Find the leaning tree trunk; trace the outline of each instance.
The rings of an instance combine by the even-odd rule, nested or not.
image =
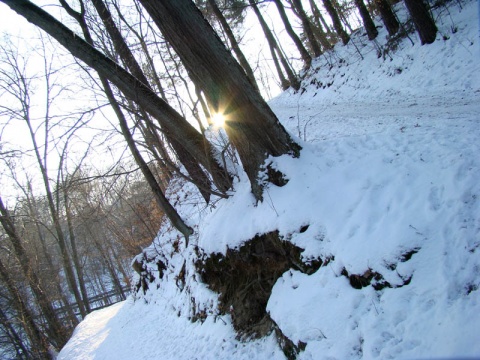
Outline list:
[[[363,0],[354,0],[355,4],[358,9],[365,27],[368,37],[369,40],[374,40],[378,35],[378,31],[373,21]]]
[[[296,13],[299,17],[302,23],[302,27],[308,40],[311,49],[315,57],[319,57],[322,53],[319,45],[313,31],[311,23],[306,13],[300,0],[291,0],[292,5],[296,8]]]
[[[119,65],[87,43],[80,37],[42,9],[27,0],[0,0],[20,15],[46,32],[55,39],[73,55],[84,62],[110,81],[127,97],[136,103],[158,120],[165,135],[181,141],[184,148],[191,155],[203,166],[209,170],[215,183],[220,191],[227,191],[231,186],[231,178],[225,174],[225,170],[214,160],[212,147],[204,141],[204,137],[189,123],[169,105],[155,94],[151,89],[129,73]]]
[[[434,42],[436,37],[437,32],[437,28],[433,19],[430,14],[426,5],[423,0],[405,0],[405,4],[411,16],[421,41],[421,44],[429,44]]]
[[[179,56],[194,82],[202,88],[209,102],[217,111],[227,115],[226,130],[230,140],[237,150],[245,171],[251,183],[253,193],[257,200],[261,200],[263,191],[258,175],[268,156],[279,156],[285,154],[299,156],[300,146],[295,143],[263,99],[248,80],[243,70],[227,50],[214,31],[191,0],[178,0],[174,1],[162,0],[139,0]]]
[[[312,58],[308,52],[300,39],[293,29],[288,18],[281,0],[274,0],[275,4],[276,5],[281,18],[284,24],[285,30],[292,40],[297,48],[300,54],[305,65],[305,68],[308,69],[311,67]]]
[[[152,88],[147,78],[144,73],[114,22],[110,12],[102,0],[91,0],[104,24],[114,46],[115,50],[131,73],[144,84]],[[177,157],[183,165],[198,188],[207,203],[210,201],[211,185],[208,177],[192,156],[183,148],[182,143],[172,138],[167,138],[177,155]],[[62,4],[67,10],[71,16],[75,18],[81,26],[86,40],[93,46],[93,40],[90,35],[83,13],[77,13],[66,4],[65,0],[61,0]],[[148,115],[140,108],[140,112],[145,125],[152,133],[156,131]]]
[[[251,67],[240,48],[240,47],[227,21],[218,7],[215,0],[208,0],[213,12],[219,21],[229,40],[231,46],[240,64],[244,70],[247,76],[252,83],[252,84],[258,91],[258,85],[255,79],[253,71]]]
[[[314,0],[309,0],[310,7],[312,11],[316,24],[317,27],[322,28],[322,24],[325,31],[327,34],[331,32],[329,25],[328,25]]]
[[[392,36],[398,32],[400,25],[398,21],[388,0],[373,0],[379,12],[383,22],[390,36]]]
[[[283,90],[287,89],[291,86],[298,91],[299,87],[299,83],[290,66],[286,60],[275,39],[271,31],[265,21],[256,4],[254,0],[249,0],[250,5],[252,8],[261,26],[268,44],[272,57],[273,62],[279,76],[280,82]],[[284,76],[282,69],[282,65],[287,75],[288,81]],[[281,67],[279,62],[278,57],[280,57]]]
[[[332,3],[331,0],[323,0],[323,3],[325,8],[329,14],[332,20],[334,28],[338,35],[342,39],[342,43],[345,45],[349,42],[350,38],[350,37],[346,32],[343,27],[340,19],[338,13]]]
[[[22,296],[13,279],[12,279],[8,270],[0,259],[0,279],[3,279],[7,289],[13,297],[12,303],[19,316],[19,318],[31,343],[31,351],[33,359],[53,359],[53,357],[49,351],[49,343],[47,338],[34,321],[34,315],[27,305]]]
[[[83,268],[83,264],[81,264],[78,254],[76,234],[75,233],[73,225],[72,213],[70,205],[70,201],[68,195],[68,185],[64,182],[62,191],[63,191],[65,211],[65,216],[67,221],[67,225],[72,254],[72,258],[76,272],[79,287],[83,304],[85,308],[86,313],[90,313],[91,309],[85,282],[85,278]]]
[[[15,255],[18,260],[20,267],[25,278],[28,282],[29,286],[48,325],[48,336],[54,341],[58,347],[62,347],[68,339],[69,331],[62,323],[58,317],[54,309],[52,304],[48,298],[45,288],[33,267],[30,259],[18,233],[14,223],[0,196],[0,222],[10,240],[14,250]]]
[[[332,46],[328,40],[326,34],[330,32],[330,30],[318,8],[314,1],[315,0],[309,0],[310,7],[313,14],[314,22],[314,29],[315,35],[320,42],[322,46],[324,51],[332,49]]]

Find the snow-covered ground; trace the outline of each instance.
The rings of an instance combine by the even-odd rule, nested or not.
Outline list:
[[[283,123],[304,147],[300,159],[274,158],[276,165],[290,180],[284,187],[269,186],[263,203],[256,207],[244,174],[240,174],[232,197],[207,208],[185,201],[180,210],[197,231],[187,248],[174,232],[165,232],[166,226],[144,256],[164,261],[168,266],[161,281],[156,267],[150,269],[156,278],[146,294],[90,314],[77,328],[72,338],[59,354],[59,359],[284,359],[273,334],[259,340],[244,342],[237,340],[229,315],[217,314],[217,295],[197,280],[193,263],[196,259],[195,246],[207,254],[237,247],[256,234],[279,229],[281,234],[304,250],[303,257],[334,258],[310,276],[291,269],[277,280],[266,308],[284,334],[295,343],[301,341],[307,344],[299,359],[406,359],[480,356],[480,60],[477,1],[462,1],[463,10],[453,1],[448,11],[435,12],[440,32],[434,45],[421,46],[415,34],[400,43],[396,52],[377,59],[376,47],[360,36],[353,39],[365,58],[361,61],[354,45],[336,47],[335,55],[326,55],[313,64],[318,72],[304,81],[306,89],[301,95],[286,91],[270,103]],[[358,290],[352,287],[344,273],[351,275],[381,274],[376,283],[387,282],[390,286],[376,291],[371,284]],[[203,310],[207,316],[204,322],[188,320],[192,315]],[[383,28],[378,42],[385,42]],[[303,225],[310,225],[306,231],[298,232]],[[185,283],[179,284],[183,271]]]

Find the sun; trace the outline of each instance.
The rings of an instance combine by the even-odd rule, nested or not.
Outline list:
[[[213,114],[212,119],[212,123],[213,123],[215,127],[224,127],[225,123],[225,119],[226,120],[224,115],[220,113],[215,113],[217,114]]]

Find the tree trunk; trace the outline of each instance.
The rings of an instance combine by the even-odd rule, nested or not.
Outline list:
[[[322,53],[319,45],[315,37],[311,24],[300,0],[291,0],[292,3],[296,10],[296,12],[301,20],[303,29],[306,36],[311,49],[315,57],[319,57]]]
[[[302,42],[298,36],[293,29],[288,18],[281,0],[274,0],[278,10],[281,18],[284,24],[285,29],[287,33],[290,37],[296,46],[300,54],[305,65],[306,70],[311,67],[312,58],[304,46]]]
[[[0,259],[0,278],[2,278],[8,290],[13,297],[13,305],[17,312],[27,335],[31,343],[31,351],[33,354],[33,358],[40,359],[53,359],[53,358],[49,351],[49,345],[48,340],[34,321],[34,318],[33,314],[28,307],[17,288],[6,267]]]
[[[257,200],[261,200],[263,190],[258,178],[259,173],[267,157],[288,154],[299,156],[300,146],[294,142],[265,102],[249,81],[242,69],[228,51],[200,12],[190,0],[178,0],[174,1],[160,0],[139,0],[179,56],[194,82],[202,88],[210,104],[215,107],[216,111],[227,115],[226,130],[231,142],[237,150],[245,171],[250,180],[253,194]]]
[[[213,12],[219,21],[229,40],[231,46],[240,64],[244,70],[247,76],[252,83],[256,90],[259,91],[258,85],[255,79],[253,71],[251,67],[240,48],[240,47],[234,36],[234,35],[227,21],[218,7],[215,0],[208,0]]]
[[[319,24],[317,25],[320,29],[322,24],[325,29],[325,32],[330,34],[331,30],[320,11],[314,0],[309,0],[309,2],[315,21]]]
[[[85,308],[86,313],[90,313],[91,311],[87,292],[84,279],[83,267],[80,262],[78,255],[75,232],[74,232],[72,215],[67,192],[67,187],[68,185],[64,182],[62,191],[64,196],[65,214],[67,222],[68,231],[69,237],[72,253],[72,258],[76,272],[82,299],[82,303]]]
[[[349,36],[343,28],[342,24],[339,17],[338,13],[333,5],[331,0],[323,0],[323,3],[325,8],[329,14],[332,20],[333,24],[335,30],[342,40],[342,43],[345,45],[349,42],[350,38]]]
[[[146,85],[141,82],[116,63],[94,48],[42,9],[27,0],[0,0],[29,21],[42,29],[54,38],[73,55],[84,62],[110,81],[129,98],[148,112],[160,122],[163,132],[168,136],[178,139],[186,150],[202,165],[209,170],[215,183],[220,191],[227,191],[231,186],[231,179],[214,159],[211,146],[205,142],[202,135],[170,106],[161,99]]]
[[[426,44],[430,44],[434,42],[436,38],[437,30],[435,23],[430,14],[426,5],[423,0],[405,0],[405,4],[411,16],[414,23],[416,29],[419,35],[422,45]]]
[[[331,32],[330,31],[328,24],[326,24],[325,20],[320,12],[320,11],[314,1],[315,0],[309,0],[309,2],[314,18],[315,23],[314,30],[316,36],[319,40],[321,45],[323,46],[324,50],[329,50],[333,47],[328,40],[326,34]]]
[[[9,343],[15,348],[16,354],[18,359],[28,359],[28,350],[18,331],[18,329],[13,326],[11,320],[0,306],[0,322],[4,328],[4,332],[5,331],[9,339]]]
[[[0,196],[0,222],[12,244],[23,274],[29,285],[48,324],[50,338],[55,342],[58,347],[62,347],[67,342],[69,335],[69,331],[62,324],[58,318],[52,305],[37,274],[34,270],[27,252],[24,247],[9,213]]]
[[[368,36],[368,40],[373,40],[377,37],[378,33],[378,32],[374,23],[363,0],[354,0],[355,4],[357,7],[362,18],[363,23]]]
[[[282,60],[282,64],[285,65],[285,70],[289,79],[294,78],[294,83],[286,79],[283,73],[282,68],[278,59],[277,55],[278,45],[274,37],[263,18],[256,4],[253,0],[249,0],[251,6],[261,26],[268,44],[274,65],[276,70],[279,77],[280,82],[282,90],[286,90],[291,86],[298,90],[299,86],[298,82],[293,74],[293,71],[291,71],[290,66],[283,58],[283,54],[278,50],[278,55]],[[298,88],[294,85],[297,84]]]
[[[188,238],[193,233],[193,229],[188,226],[173,207],[163,193],[154,176],[147,164],[136,147],[133,137],[130,132],[127,122],[120,108],[106,79],[100,75],[101,82],[108,99],[118,119],[122,133],[133,156],[142,173],[149,185],[159,206],[170,220],[173,226],[184,235],[188,245]]]
[[[38,238],[41,244],[42,250],[48,265],[51,272],[58,273],[58,268],[53,265],[52,257],[47,248],[46,240],[40,225],[38,212],[38,208],[32,189],[30,181],[28,184],[28,192],[29,193],[25,192],[27,203],[28,208],[31,216],[35,224],[36,229]],[[68,314],[68,319],[72,327],[76,326],[78,324],[78,320],[74,312],[70,306],[69,307],[69,302],[63,291],[60,280],[54,282],[58,293],[61,298],[64,305]]]
[[[78,288],[73,268],[72,267],[70,256],[61,224],[59,210],[56,206],[51,188],[50,181],[48,177],[47,164],[47,160],[40,155],[40,149],[37,143],[34,130],[30,119],[27,113],[24,119],[28,127],[32,143],[35,156],[42,178],[47,200],[51,219],[54,225],[57,242],[61,251],[61,256],[68,285],[70,290],[74,296],[79,307],[82,318],[86,317],[86,311],[81,297]]]
[[[373,0],[379,12],[383,22],[390,36],[392,36],[398,32],[400,25],[397,20],[392,8],[388,0]]]
[[[102,20],[114,46],[115,50],[132,74],[134,76],[151,89],[149,82],[140,66],[133,55],[113,20],[110,12],[102,0],[92,0],[93,3],[99,15]],[[182,143],[172,138],[167,138],[174,149],[180,162],[183,164],[207,203],[209,202],[211,189],[211,183],[207,176],[195,160],[183,147]],[[80,24],[83,30],[85,38],[89,44],[93,46],[93,41],[89,33],[83,14],[79,14],[70,9],[69,12]],[[148,115],[141,109],[138,110],[142,113],[142,118],[147,128],[152,132],[156,131]]]

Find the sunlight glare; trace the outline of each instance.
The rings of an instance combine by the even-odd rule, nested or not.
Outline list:
[[[212,123],[213,123],[215,127],[224,127],[225,123],[225,117],[224,115],[220,113],[217,113],[212,116]]]

